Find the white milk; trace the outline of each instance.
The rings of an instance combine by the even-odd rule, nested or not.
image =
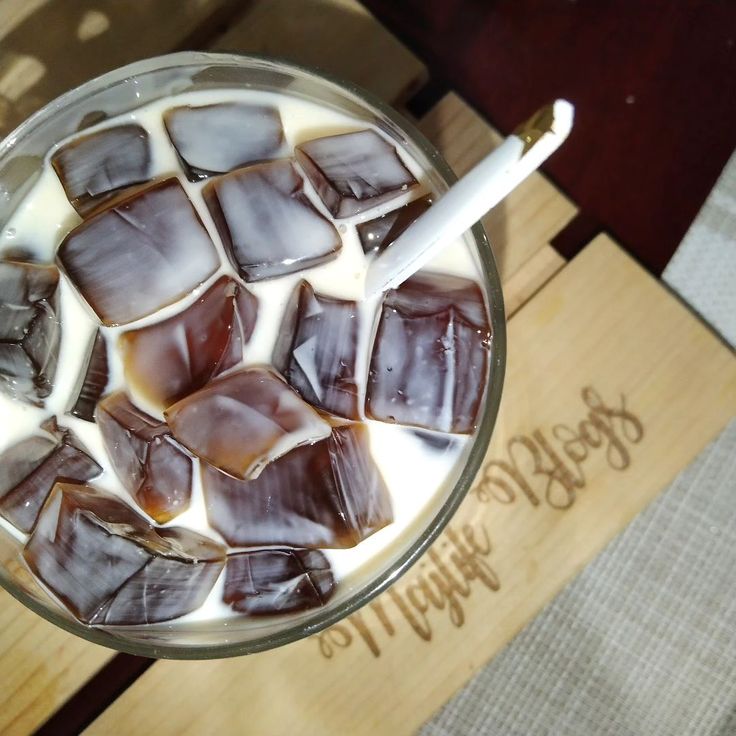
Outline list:
[[[453,436],[451,446],[444,450],[433,449],[408,428],[368,420],[372,454],[389,488],[394,512],[394,522],[351,549],[325,551],[339,585],[352,587],[403,546],[402,535],[416,534],[417,528],[429,522],[449,487],[454,485],[470,442],[467,436]],[[60,279],[62,334],[58,370],[52,392],[43,410],[0,396],[0,451],[34,433],[44,419],[56,414],[59,425],[72,429],[105,471],[93,483],[132,502],[113,471],[96,424],[67,415],[88,345],[99,324],[62,273]],[[246,285],[259,299],[259,314],[253,335],[247,346],[245,365],[268,364],[285,308],[294,287],[304,275],[318,293],[346,299],[362,299],[366,260],[354,225],[372,219],[430,191],[427,180],[417,163],[400,149],[401,158],[421,185],[384,205],[338,223],[343,245],[337,259],[301,273]],[[147,129],[151,139],[153,176],[177,175],[220,253],[221,267],[215,275],[185,298],[151,316],[118,328],[101,328],[108,345],[110,368],[110,391],[124,386],[122,366],[115,345],[120,332],[165,319],[191,304],[222,274],[235,275],[200,193],[205,182],[192,183],[182,174],[176,154],[163,127],[162,113],[171,106],[198,105],[224,101],[221,90],[176,95],[86,129],[86,133],[127,122],[137,122]],[[48,158],[40,178],[0,233],[0,251],[19,246],[31,249],[38,259],[52,264],[57,246],[81,220],[69,203]],[[227,99],[275,105],[280,109],[287,143],[292,146],[312,138],[366,129],[364,122],[302,99],[269,92],[233,90],[227,93]],[[455,241],[427,265],[427,269],[480,279],[471,239]],[[223,541],[208,525],[196,460],[191,506],[166,526],[184,526]],[[223,575],[203,606],[180,621],[200,621],[237,615],[221,602]],[[361,304],[363,329],[359,344],[361,364],[367,373],[370,333],[380,297]],[[330,219],[330,215],[306,178],[304,191],[318,211]],[[151,414],[162,418],[160,413],[136,396],[136,403]],[[20,539],[25,537],[0,517],[0,525]]]

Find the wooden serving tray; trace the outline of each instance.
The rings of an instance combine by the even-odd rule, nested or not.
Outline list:
[[[485,220],[501,271],[509,320],[507,377],[501,411],[487,458],[465,503],[438,542],[413,569],[373,603],[320,635],[274,651],[245,658],[202,662],[147,662],[93,645],[57,629],[0,591],[0,734],[73,733],[89,723],[89,734],[237,734],[409,734],[425,721],[511,638],[697,455],[736,412],[736,357],[675,298],[606,236],[599,236],[568,264],[548,245],[578,211],[544,176],[536,174]],[[426,80],[425,67],[354,0],[262,0],[254,2],[153,0],[127,4],[104,3],[75,17],[61,0],[5,0],[0,13],[0,127],[4,131],[52,97],[94,75],[135,59],[190,46],[273,54],[320,67],[357,82],[399,105]],[[498,143],[501,137],[456,95],[448,94],[417,122],[460,175]]]

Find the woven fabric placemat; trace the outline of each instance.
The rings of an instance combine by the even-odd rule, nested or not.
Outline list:
[[[700,212],[663,273],[663,280],[667,283],[718,332],[732,345],[736,347],[736,152],[731,157]]]

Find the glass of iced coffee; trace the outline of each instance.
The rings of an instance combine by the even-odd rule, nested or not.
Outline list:
[[[313,633],[351,613],[396,580],[431,544],[466,495],[487,447],[499,405],[505,358],[504,314],[498,272],[479,224],[395,290],[365,299],[366,267],[445,191],[454,178],[436,150],[404,118],[365,92],[277,60],[190,52],[143,61],[102,76],[50,103],[0,143],[0,583],[23,603],[59,626],[92,641],[136,654],[184,658],[221,657],[264,650]]]

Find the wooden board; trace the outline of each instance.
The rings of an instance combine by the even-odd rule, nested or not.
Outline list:
[[[542,175],[538,173],[531,176],[488,215],[482,220],[495,254],[503,282],[519,271],[522,266],[557,235],[577,212],[576,206]],[[458,175],[462,175],[501,142],[502,137],[456,94],[450,92],[420,121],[419,128],[442,152]]]
[[[405,99],[426,80],[427,72],[423,64],[392,35],[356,0],[308,0],[296,3],[292,0],[254,0],[238,23],[213,44],[213,49],[276,56],[301,64],[317,67],[331,74],[364,87],[386,100],[396,102]]]
[[[736,358],[705,326],[606,237],[598,238],[515,315],[510,323],[507,382],[500,417],[485,464],[470,496],[432,551],[378,601],[321,634],[282,649],[246,658],[204,662],[157,662],[95,722],[85,733],[228,734],[410,734],[503,646],[619,531],[642,510],[736,413]]]
[[[6,736],[29,733],[34,730],[110,658],[110,651],[88,643],[67,633],[32,613],[3,591],[0,597],[0,681],[0,732]]]
[[[131,2],[104,0],[85,2],[62,0],[4,0],[0,5],[0,134],[7,132],[44,104],[60,94],[99,74],[139,59],[197,45],[205,40],[224,23],[242,10],[242,0],[138,0]]]

